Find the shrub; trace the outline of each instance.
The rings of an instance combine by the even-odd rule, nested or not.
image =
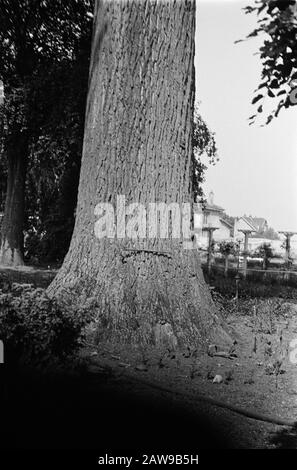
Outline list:
[[[268,267],[270,263],[271,257],[272,259],[274,257],[274,253],[270,243],[263,243],[263,244],[259,246],[256,252],[262,259],[263,257],[263,268],[265,271]]]
[[[86,307],[74,310],[61,304],[58,300],[49,298],[43,289],[34,289],[28,285],[23,288],[17,285],[8,293],[0,293],[0,338],[4,342],[6,362],[11,363],[18,363],[34,365],[41,365],[63,361],[73,355],[80,347],[83,337],[83,329],[91,319],[90,308]]]

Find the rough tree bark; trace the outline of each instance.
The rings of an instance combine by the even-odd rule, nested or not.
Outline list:
[[[179,347],[204,345],[209,341],[230,341],[216,312],[202,274],[196,251],[184,249],[181,241],[173,239],[97,239],[94,234],[95,217],[94,209],[97,204],[109,202],[116,206],[116,195],[125,195],[127,203],[140,202],[146,205],[154,201],[183,203],[192,200],[190,177],[194,94],[194,61],[195,7],[194,0],[113,0],[103,0],[96,3],[91,66],[83,153],[75,227],[69,251],[62,267],[49,289],[49,294],[63,297],[66,302],[80,303],[91,297],[97,300],[97,318],[98,340]]]
[[[23,257],[23,242],[24,216],[25,194],[25,183],[26,177],[27,155],[28,151],[27,146],[27,137],[26,133],[18,132],[7,137],[6,148],[8,166],[7,179],[7,185],[5,205],[3,221],[1,227],[0,263],[7,266],[16,266],[24,264]]]

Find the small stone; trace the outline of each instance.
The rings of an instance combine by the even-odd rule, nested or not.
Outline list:
[[[214,380],[213,378],[213,383],[217,383],[219,384],[223,382],[223,377],[220,375],[215,375]]]
[[[109,356],[111,357],[111,359],[115,360],[119,360],[120,358],[121,357],[114,355]]]
[[[141,365],[138,365],[134,368],[138,371],[144,372],[148,370],[147,366],[143,364],[139,364]]]
[[[90,354],[90,357],[93,357],[98,355],[98,352],[94,351]]]
[[[129,368],[130,366],[130,364],[122,362],[119,362],[119,367],[125,368]]]
[[[216,352],[217,350],[217,346],[215,344],[211,344],[210,346],[209,344],[208,351],[208,355],[212,357]]]

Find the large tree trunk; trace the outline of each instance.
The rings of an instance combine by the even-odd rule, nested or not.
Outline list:
[[[6,196],[3,223],[1,229],[0,263],[7,266],[16,266],[24,264],[23,257],[23,243],[24,215],[25,193],[25,187],[28,145],[26,133],[18,132],[8,136],[6,146],[8,166]]]
[[[230,341],[222,327],[204,281],[197,253],[183,248],[182,241],[174,239],[150,239],[143,237],[137,240],[125,238],[101,239],[95,238],[94,229],[97,218],[93,212],[98,203],[111,203],[116,207],[117,195],[124,195],[127,203],[143,203],[146,207],[153,202],[184,203],[192,200],[190,180],[190,169],[192,150],[192,128],[194,93],[194,57],[195,11],[194,0],[144,0],[113,1],[105,0],[96,3],[91,67],[84,144],[75,229],[69,251],[59,273],[49,289],[49,294],[63,297],[65,301],[84,304],[87,299],[96,299],[97,309],[98,339],[122,342],[186,347],[204,345],[209,341]]]

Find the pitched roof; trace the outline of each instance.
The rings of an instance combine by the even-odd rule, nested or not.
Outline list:
[[[234,228],[234,224],[233,224],[224,218],[220,218],[220,222],[224,224],[229,228],[232,229]]]
[[[257,231],[260,231],[264,229],[264,227],[267,223],[267,222],[265,218],[258,218],[254,217],[256,218],[251,218],[254,226],[257,227]]]
[[[238,220],[242,219],[250,228],[252,231],[257,232],[258,230],[255,226],[252,221],[252,218],[244,216],[243,217],[239,217]]]
[[[265,225],[267,225],[267,221],[265,218],[261,218],[248,216],[243,216],[244,219],[255,228],[255,231],[259,233],[263,232],[265,229]]]
[[[215,211],[223,212],[225,210],[222,207],[214,204],[210,204],[209,202],[206,202],[204,206],[204,210]]]

